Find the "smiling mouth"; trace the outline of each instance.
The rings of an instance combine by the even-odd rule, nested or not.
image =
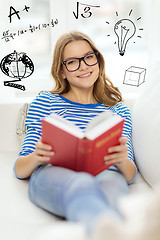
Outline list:
[[[84,78],[89,76],[93,73],[90,72],[79,76],[77,77],[81,78]]]

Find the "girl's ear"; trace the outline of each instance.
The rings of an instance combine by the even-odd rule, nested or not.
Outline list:
[[[66,76],[63,70],[61,70],[61,74],[63,79],[67,78],[66,77]]]

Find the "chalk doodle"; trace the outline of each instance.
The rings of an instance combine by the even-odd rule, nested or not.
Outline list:
[[[124,56],[128,42],[135,34],[137,31],[136,26],[134,22],[128,18],[124,18],[117,21],[114,26],[114,31],[117,37],[117,42],[115,42],[115,44],[117,43],[118,44],[119,54],[122,56]],[[130,17],[133,10],[131,9],[129,13],[129,15]],[[140,17],[136,19],[138,20],[137,21],[141,19],[141,17]],[[141,38],[140,34],[139,36],[138,34],[137,37]],[[116,11],[116,15],[118,18],[118,14]],[[143,30],[143,28],[139,28],[139,30]],[[110,23],[106,21],[107,25],[108,24]],[[110,36],[110,34],[106,35],[109,36]]]
[[[125,71],[124,77],[123,84],[139,87],[141,84],[145,82],[146,69],[144,68],[133,66],[130,67],[126,70]]]
[[[2,72],[6,75],[11,78],[14,78],[15,80],[8,81],[4,81],[4,86],[7,86],[17,88],[24,91],[26,86],[15,83],[16,82],[20,81],[25,78],[29,77],[34,71],[34,65],[31,59],[23,52],[17,53],[19,52],[13,51],[15,52],[11,53],[3,58],[0,64],[0,68]]]
[[[90,5],[78,2],[77,3],[77,8],[75,13],[73,10],[73,14],[76,19],[80,18],[79,17],[80,12],[81,12],[80,10],[80,6],[83,7],[83,13],[81,13],[81,18],[82,17],[85,18],[89,18],[91,17],[93,13],[91,12],[91,8],[99,7],[101,6],[98,6]]]
[[[14,16],[15,14],[20,21],[20,13],[19,15],[20,11],[16,10],[13,6],[10,6],[9,15],[8,16],[10,24],[12,21],[13,14]],[[30,8],[31,7],[29,7],[25,5],[24,9],[22,10],[28,12]]]
[[[2,36],[3,37],[0,39],[6,40],[4,41],[9,42],[11,40],[15,39],[15,37],[19,37],[19,36],[29,32],[29,33],[33,33],[38,30],[44,29],[50,26],[53,27],[58,24],[58,19],[54,20],[52,19],[50,23],[43,23],[36,25],[29,24],[28,28],[20,30],[14,31],[15,32],[10,32],[10,30],[3,31]]]

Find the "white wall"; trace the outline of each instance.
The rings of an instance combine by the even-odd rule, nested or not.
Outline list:
[[[149,35],[148,39],[149,49],[149,63],[153,65],[155,61],[156,62],[160,60],[160,12],[159,14],[160,6],[160,1],[158,0],[150,0],[150,14],[148,26],[149,28]]]

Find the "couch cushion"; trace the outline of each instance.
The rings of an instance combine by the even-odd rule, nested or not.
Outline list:
[[[138,167],[142,175],[149,184],[155,189],[160,183],[160,61],[153,66],[153,67],[148,75],[145,86],[144,86],[143,90],[140,94],[134,106],[132,114],[133,114],[133,144],[136,161]]]

